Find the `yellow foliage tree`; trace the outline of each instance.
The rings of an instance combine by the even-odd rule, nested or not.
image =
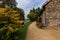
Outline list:
[[[16,37],[15,34],[12,33],[15,33],[15,32],[18,33],[20,26],[21,23],[24,23],[24,21],[23,20],[19,20],[20,18],[18,11],[14,10],[10,8],[0,8],[0,35],[1,35],[1,38],[0,38],[1,40],[8,40],[11,39],[12,40],[14,39],[15,40],[14,38]],[[14,38],[12,38],[12,39],[10,37],[12,37],[10,35],[13,34]],[[18,40],[18,38],[16,40]],[[6,32],[5,32],[6,31]],[[5,33],[4,32],[5,32]]]

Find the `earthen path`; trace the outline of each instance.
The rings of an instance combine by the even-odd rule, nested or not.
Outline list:
[[[33,22],[29,27],[27,32],[26,39],[27,40],[60,40],[60,30],[48,30],[40,29],[36,27],[36,22]]]

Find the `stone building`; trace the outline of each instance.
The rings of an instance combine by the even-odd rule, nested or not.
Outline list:
[[[42,7],[44,11],[43,14],[42,18],[43,17],[42,21],[43,19],[43,25],[45,26],[49,26],[52,27],[52,26],[56,27],[54,26],[59,27],[60,25],[60,0],[48,0]]]

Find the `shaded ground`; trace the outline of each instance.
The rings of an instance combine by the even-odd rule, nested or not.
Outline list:
[[[29,27],[27,33],[26,40],[60,40],[60,30],[51,30],[45,29],[46,30],[42,29],[38,29],[40,28],[36,27],[36,23],[34,21]]]

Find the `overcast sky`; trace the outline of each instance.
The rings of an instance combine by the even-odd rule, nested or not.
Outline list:
[[[40,7],[44,4],[42,3],[44,3],[48,0],[16,0],[18,4],[17,5],[18,8],[22,8],[24,10],[25,14],[25,18],[27,18],[27,14],[29,13],[30,9]]]

